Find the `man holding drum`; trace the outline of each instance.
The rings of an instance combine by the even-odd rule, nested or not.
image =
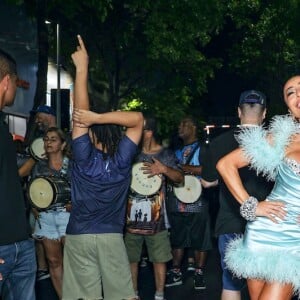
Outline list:
[[[35,124],[36,124],[39,131],[39,135],[44,135],[48,128],[57,126],[56,125],[56,114],[55,110],[51,107],[46,105],[39,105],[35,111],[36,115],[35,116]]]
[[[176,286],[182,284],[182,274],[181,270],[185,247],[191,249],[194,253],[194,288],[197,290],[206,288],[203,273],[206,260],[206,252],[212,248],[211,240],[209,212],[207,200],[201,194],[201,190],[200,177],[202,169],[200,159],[200,147],[197,136],[197,120],[191,116],[186,116],[180,123],[178,130],[179,136],[183,142],[183,147],[177,150],[176,154],[183,172],[188,176],[192,175],[194,179],[187,177],[183,191],[178,193],[175,187],[176,196],[170,193],[168,201],[169,218],[171,227],[170,234],[171,242],[173,253],[172,269],[167,273],[166,287]]]
[[[12,57],[6,53],[0,50],[0,192],[0,200],[1,204],[0,215],[0,295],[3,300],[10,299],[35,300],[35,296],[34,285],[35,285],[36,261],[34,243],[30,236],[30,229],[27,221],[25,205],[21,183],[18,174],[16,158],[16,150],[7,124],[5,121],[5,113],[2,111],[4,107],[13,105],[17,87],[17,76],[16,63]]]
[[[56,126],[56,114],[53,108],[49,106],[45,105],[41,105],[36,110],[31,112],[36,113],[35,118],[35,124],[36,126],[33,131],[29,133],[28,138],[30,144],[29,149],[30,158],[24,163],[19,168],[19,173],[20,177],[24,177],[29,175],[35,163],[40,160],[45,158],[44,153],[45,153],[44,148],[44,144],[43,137],[48,128]]]
[[[131,191],[129,195],[126,233],[125,238],[125,243],[130,263],[131,270],[134,288],[136,292],[136,298],[139,299],[138,294],[138,266],[141,256],[143,244],[145,242],[149,258],[153,265],[156,289],[155,296],[155,300],[164,300],[164,289],[166,273],[166,262],[172,259],[171,248],[168,233],[169,226],[166,213],[166,179],[177,184],[183,182],[183,175],[177,165],[177,159],[172,151],[163,147],[159,142],[156,119],[149,117],[145,117],[144,127],[142,141],[142,150],[135,160],[136,163],[133,168],[132,175]]]
[[[44,158],[44,144],[43,137],[48,128],[56,126],[56,115],[55,111],[52,107],[45,105],[41,105],[34,111],[31,112],[35,114],[35,126],[31,132],[29,132],[27,140],[29,140],[29,151],[31,158],[26,161],[19,169],[19,175],[22,177],[29,175],[36,161]]]
[[[81,37],[79,35],[77,50],[71,55],[76,68],[76,76],[74,88],[74,111],[73,116],[74,126],[72,132],[72,150],[73,158],[71,182],[72,200],[72,208],[68,226],[64,254],[63,299],[105,299],[109,300],[134,299],[135,295],[132,284],[128,259],[123,239],[127,194],[129,188],[132,162],[137,152],[137,148],[142,134],[143,124],[143,115],[138,112],[125,112],[117,111],[98,114],[89,110],[88,81],[88,55]],[[123,127],[127,127],[125,133],[121,131]]]

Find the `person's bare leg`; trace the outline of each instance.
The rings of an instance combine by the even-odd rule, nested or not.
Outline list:
[[[49,266],[49,271],[52,282],[55,290],[60,300],[62,297],[62,289],[63,267],[63,255],[62,244],[60,240],[56,240],[44,239],[43,242],[44,247]]]
[[[35,241],[35,246],[37,258],[37,262],[38,270],[44,270],[48,271],[48,264],[46,259],[44,247],[42,243],[42,241],[38,240]]]
[[[207,252],[205,252],[196,250],[194,251],[195,261],[195,267],[198,268],[203,268],[205,265],[207,256]]]
[[[173,249],[172,252],[173,256],[172,265],[174,268],[181,268],[182,259],[184,254],[184,249]]]
[[[153,263],[154,271],[155,282],[156,288],[156,292],[163,293],[164,291],[165,282],[166,276],[166,263]]]
[[[137,280],[138,282],[138,262],[134,262],[136,263],[130,263],[131,276],[132,276],[133,287],[135,292],[138,291]]]
[[[241,300],[241,293],[240,291],[236,291],[223,289],[222,292],[221,296],[221,300]]]
[[[251,300],[258,300],[266,283],[265,281],[261,280],[252,279],[248,279],[247,282],[248,289]]]
[[[283,284],[275,282],[276,283],[269,283],[269,282],[265,284],[263,289],[260,295],[259,300],[270,300],[268,299],[277,300],[289,300],[292,298],[293,294],[293,288],[291,284]]]

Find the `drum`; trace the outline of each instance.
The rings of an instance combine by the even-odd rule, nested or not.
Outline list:
[[[147,196],[152,195],[159,191],[160,188],[162,183],[162,179],[160,176],[156,175],[152,177],[148,177],[149,174],[144,174],[142,169],[141,169],[143,166],[143,162],[141,162],[133,165],[132,169],[132,173],[131,188],[133,191],[139,194]]]
[[[30,153],[32,157],[36,160],[40,160],[45,158],[44,155],[45,151],[44,146],[44,142],[42,137],[35,139],[30,146]]]
[[[50,206],[56,204],[60,204],[64,205],[71,200],[71,194],[70,185],[66,179],[59,177],[37,177],[30,182],[28,191],[29,195],[29,199],[30,199],[33,206],[39,209],[46,209]]]
[[[185,175],[184,178],[184,186],[178,187],[174,187],[174,193],[175,195],[181,202],[186,203],[192,203],[196,202],[199,198],[202,192],[202,187],[200,182],[198,178],[194,176],[190,175]]]

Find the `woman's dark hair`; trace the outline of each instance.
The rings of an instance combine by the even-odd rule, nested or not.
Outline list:
[[[144,130],[151,130],[156,141],[156,142],[161,143],[161,136],[159,135],[158,128],[158,124],[156,118],[150,115],[145,114],[144,117]]]

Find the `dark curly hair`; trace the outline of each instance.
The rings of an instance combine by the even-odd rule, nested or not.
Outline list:
[[[93,144],[101,143],[104,151],[109,157],[113,157],[118,147],[120,141],[123,135],[123,127],[118,125],[112,124],[94,124],[90,126],[90,129],[92,133],[93,139],[95,136],[95,140],[93,140]],[[97,113],[105,113],[108,111],[98,107],[94,106],[90,109]],[[104,159],[108,158],[104,156]]]

